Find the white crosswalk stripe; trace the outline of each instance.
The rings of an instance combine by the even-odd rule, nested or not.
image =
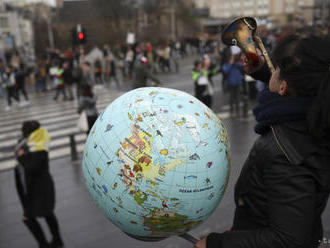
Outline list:
[[[33,116],[33,117],[28,119],[32,119],[34,118],[40,121],[40,122],[45,128],[49,129],[57,127],[59,127],[62,125],[67,126],[65,125],[72,124],[76,124],[77,120],[79,116],[78,116],[76,108],[74,108],[71,112],[71,113],[72,114],[58,117],[53,117],[53,118],[46,116],[48,117],[43,117],[41,118],[37,116]],[[18,122],[15,122],[19,124],[16,124],[12,125],[2,128],[0,128],[0,140],[4,139],[4,138],[8,137],[8,131],[10,131],[10,136],[19,136],[21,132],[20,133],[21,123],[22,121]],[[109,104],[107,103],[100,103],[102,104],[97,104],[97,109],[102,110]],[[63,124],[54,123],[56,122],[60,122]]]
[[[37,98],[38,97],[31,98],[31,105],[23,108],[19,108],[8,112],[0,112],[1,116],[0,121],[0,172],[3,171],[13,169],[17,163],[14,157],[13,148],[16,144],[21,132],[21,125],[23,121],[34,119],[38,120],[49,132],[52,139],[49,155],[50,159],[54,159],[66,156],[70,156],[69,134],[78,132],[76,125],[78,120],[77,105],[76,101],[72,102],[54,102],[51,95]],[[109,103],[125,92],[113,92],[106,89],[95,92],[98,98],[97,108],[100,113]],[[80,153],[84,150],[84,142],[86,138],[86,134],[76,134],[75,137],[77,152]],[[229,113],[227,112],[217,114],[221,119],[225,119],[229,118]]]
[[[8,112],[0,112],[1,117],[0,120],[0,171],[3,171],[13,169],[17,163],[14,157],[13,148],[17,143],[18,138],[21,134],[21,126],[23,121],[34,119],[38,120],[49,132],[52,139],[50,146],[50,150],[49,155],[50,159],[54,159],[66,156],[70,156],[69,138],[69,134],[78,132],[76,125],[79,116],[77,112],[77,102],[54,102],[51,95],[46,97],[32,98],[30,105],[22,108],[14,109]],[[97,109],[100,112],[114,100],[125,92],[112,92],[105,89],[103,90],[98,90],[97,94],[98,100]],[[84,146],[84,142],[87,138],[85,133],[75,135],[76,146],[77,152],[82,153]]]

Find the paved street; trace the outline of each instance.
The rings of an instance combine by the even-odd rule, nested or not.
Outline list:
[[[37,119],[49,130],[52,140],[50,151],[50,169],[55,181],[57,202],[56,210],[64,240],[67,248],[104,248],[108,247],[143,248],[155,247],[164,248],[184,248],[193,247],[190,243],[176,236],[157,243],[149,243],[138,241],[128,237],[104,217],[91,200],[84,186],[80,161],[71,162],[69,142],[69,134],[76,131],[76,124],[78,116],[76,102],[54,102],[52,98],[54,91],[47,95],[38,97],[32,96],[31,105],[23,108],[18,108],[9,112],[3,112],[3,103],[1,103],[0,138],[0,248],[32,248],[37,246],[31,235],[21,221],[22,210],[17,197],[12,169],[15,164],[12,149],[19,135],[22,121],[30,119]],[[230,229],[234,211],[233,188],[249,150],[257,136],[253,131],[254,120],[250,114],[248,118],[230,118],[228,111],[228,96],[224,95],[221,89],[219,76],[215,78],[216,92],[214,99],[214,111],[222,118],[227,129],[231,144],[232,166],[228,188],[222,201],[219,206],[207,221],[190,233],[200,236],[212,231],[224,231]],[[182,60],[180,74],[159,75],[164,87],[176,88],[193,94],[193,85],[191,77],[193,58]],[[126,91],[118,91],[113,83],[110,88],[96,89],[96,93],[98,97],[98,108],[100,112],[111,102]],[[325,230],[325,238],[330,240],[330,206],[328,206],[323,217]],[[76,135],[77,148],[78,152],[82,152],[86,135]],[[127,90],[128,85],[122,87]]]

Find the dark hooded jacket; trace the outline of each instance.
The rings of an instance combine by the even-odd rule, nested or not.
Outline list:
[[[317,141],[310,134],[305,120],[295,120],[269,125],[268,128],[263,128],[261,135],[256,141],[244,165],[235,187],[235,200],[236,208],[232,229],[223,233],[211,233],[207,239],[207,248],[316,248],[323,237],[323,231],[321,215],[325,208],[329,197],[330,187],[330,148],[329,141]],[[268,82],[269,78],[269,73],[254,76]]]
[[[19,164],[15,169],[15,181],[19,198],[22,204],[25,217],[45,217],[50,215],[53,213],[55,205],[55,191],[53,179],[49,171],[49,164],[48,151],[45,149],[38,149],[38,151],[31,151],[26,140],[22,139],[16,149],[23,148],[25,151],[24,155],[17,158]],[[29,130],[30,135],[26,137],[29,138],[33,132],[41,129],[38,124],[35,129]]]
[[[146,87],[148,79],[152,81],[157,85],[161,84],[160,83],[159,79],[154,76],[150,71],[147,64],[140,64],[142,63],[135,65],[135,73],[134,88]]]

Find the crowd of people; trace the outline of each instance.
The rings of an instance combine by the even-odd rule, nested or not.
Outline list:
[[[215,82],[212,78],[217,74],[221,74],[221,84],[223,93],[229,93],[229,103],[231,116],[238,117],[242,115],[246,115],[247,105],[248,100],[256,100],[258,95],[265,87],[266,82],[259,79],[254,79],[243,70],[244,59],[244,55],[239,47],[231,47],[223,45],[219,40],[219,36],[210,36],[201,40],[198,45],[198,49],[199,59],[194,61],[192,72],[192,80],[194,84],[194,89],[195,97],[212,109]],[[280,42],[289,35],[294,34],[298,34],[304,37],[313,34],[323,35],[327,33],[323,29],[315,28],[296,28],[288,27],[288,28],[269,30],[265,29],[261,31],[259,35],[263,42],[267,51],[271,54]],[[243,100],[243,112],[239,105]]]
[[[69,50],[62,54],[59,50],[54,50],[48,53],[45,60],[40,60],[35,67],[31,68],[26,67],[19,56],[13,58],[9,65],[1,64],[1,86],[5,89],[8,102],[6,110],[10,110],[12,99],[20,102],[19,93],[23,94],[26,100],[25,104],[29,104],[28,97],[25,87],[25,83],[32,75],[34,79],[35,93],[40,94],[53,88],[55,91],[53,99],[57,102],[62,94],[62,100],[72,101],[76,97],[78,101],[78,114],[85,112],[88,126],[86,131],[88,134],[98,116],[96,105],[97,98],[92,89],[97,86],[105,86],[114,80],[119,90],[122,83],[132,79],[134,88],[146,86],[149,79],[153,85],[159,85],[161,81],[155,76],[159,71],[166,72],[178,69],[178,65],[170,61],[173,56],[185,56],[185,52],[181,50],[178,44],[172,49],[168,46],[161,46],[158,52],[154,51],[153,46],[149,43],[143,43],[135,46],[127,46],[126,52],[117,53],[105,45],[102,58],[96,57],[93,64],[86,60],[83,48],[78,49],[78,55],[73,53]],[[22,134],[15,149],[15,156],[19,164],[15,169],[15,180],[18,194],[23,210],[22,220],[37,242],[40,248],[60,248],[65,246],[62,238],[58,221],[54,212],[55,204],[55,189],[53,180],[49,170],[49,161],[48,150],[51,137],[45,128],[36,120],[23,122],[21,130]],[[44,218],[50,230],[52,239],[48,241],[44,231],[37,218]],[[116,70],[118,66],[122,73],[121,81],[117,76]],[[76,93],[72,88],[76,84]]]
[[[326,246],[327,242],[323,235],[322,215],[328,202],[330,191],[330,172],[329,168],[330,154],[329,138],[330,134],[330,48],[330,36],[324,36],[292,34],[286,36],[276,44],[272,58],[276,69],[273,73],[262,57],[259,64],[254,66],[246,62],[243,55],[243,62],[236,62],[230,56],[229,67],[238,63],[244,72],[265,83],[265,88],[259,95],[257,104],[253,111],[256,121],[255,132],[259,135],[248,155],[235,186],[234,196],[236,207],[232,226],[228,230],[221,232],[213,232],[207,235],[195,244],[194,248],[261,247],[277,248],[286,247],[306,247],[317,248]],[[228,67],[223,71],[228,74]]]
[[[133,44],[127,44],[110,47],[109,45],[105,44],[99,54],[90,56],[86,52],[83,46],[77,47],[73,50],[70,48],[65,50],[53,49],[49,49],[41,58],[36,61],[34,65],[24,63],[24,59],[17,52],[13,52],[9,59],[5,61],[0,61],[0,96],[7,101],[6,111],[11,110],[13,101],[19,102],[19,106],[24,106],[30,104],[27,92],[25,89],[25,84],[33,85],[36,93],[41,94],[51,90],[55,91],[53,98],[56,101],[60,100],[71,101],[80,96],[81,89],[86,83],[93,87],[102,86],[109,87],[114,81],[118,89],[127,89],[129,84],[134,88],[147,85],[147,80],[151,81],[151,85],[156,85],[160,83],[155,75],[159,73],[179,72],[179,59],[186,56],[188,53],[197,52],[199,48],[199,44],[198,39],[184,39],[181,41],[162,41],[156,44],[152,44],[149,42],[137,42]],[[23,94],[25,101],[23,101],[19,94]]]
[[[163,42],[157,47],[148,42],[115,47],[103,46],[102,57],[95,57],[93,61],[88,61],[83,47],[63,52],[52,50],[32,68],[27,68],[16,54],[7,65],[0,63],[1,85],[6,89],[7,105],[6,110],[10,110],[13,99],[22,106],[30,103],[25,87],[25,80],[33,74],[35,82],[35,90],[38,94],[55,88],[54,100],[58,101],[60,96],[66,101],[78,100],[78,112],[86,111],[89,131],[98,115],[93,87],[110,85],[113,80],[119,90],[125,82],[133,81],[133,88],[148,86],[148,79],[152,85],[162,84],[156,75],[161,72],[179,71],[178,59],[186,56],[193,48],[200,57],[193,65],[192,76],[196,97],[211,108],[214,94],[214,75],[219,73],[223,75],[222,89],[230,95],[230,112],[234,115],[240,115],[240,95],[260,91],[258,104],[254,111],[257,122],[255,130],[260,136],[247,159],[235,189],[236,211],[232,230],[221,233],[211,233],[196,244],[196,248],[216,247],[317,247],[322,237],[322,228],[321,215],[326,205],[330,190],[329,180],[330,174],[327,166],[329,162],[329,119],[330,67],[329,38],[286,34],[275,36],[271,33],[265,33],[262,37],[269,51],[273,51],[277,69],[272,75],[262,62],[257,68],[251,68],[246,62],[244,53],[236,47],[229,48],[223,46],[215,39],[205,39],[194,43],[178,42]],[[53,182],[49,173],[47,144],[50,140],[48,133],[36,120],[22,123],[22,138],[14,151],[19,164],[15,170],[17,189],[24,210],[23,221],[37,241],[40,247],[64,247],[54,209],[55,203]],[[36,217],[45,217],[53,238],[49,244]],[[25,101],[21,103],[20,94],[24,95]],[[48,187],[45,191],[39,192],[43,187]],[[36,146],[36,141],[43,145]],[[35,182],[41,183],[37,188]],[[5,92],[1,91],[3,97]]]

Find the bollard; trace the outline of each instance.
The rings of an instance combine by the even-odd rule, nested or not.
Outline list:
[[[71,160],[74,161],[78,159],[77,151],[76,146],[75,137],[74,139],[74,134],[70,134],[69,136],[70,138],[70,142],[71,156]]]
[[[243,117],[246,118],[248,117],[248,96],[245,94],[244,93],[243,100]]]

